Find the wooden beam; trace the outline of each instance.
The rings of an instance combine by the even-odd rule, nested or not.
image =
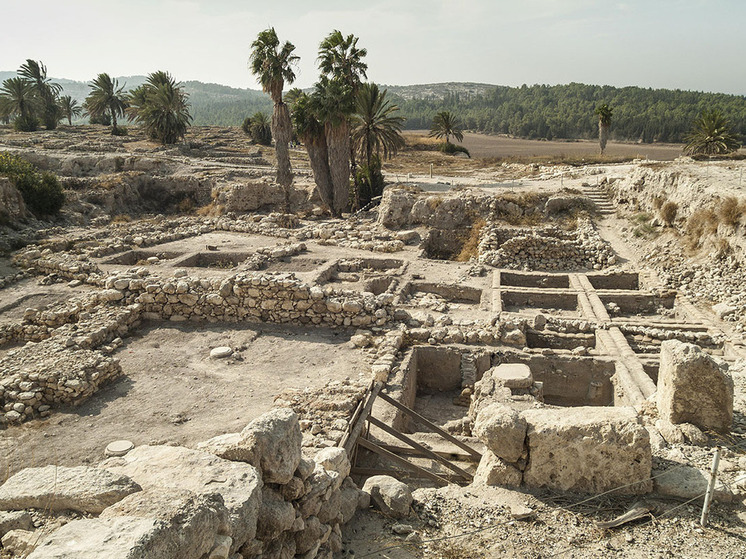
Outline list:
[[[422,454],[417,450],[413,448],[387,444],[379,443],[379,446],[396,454],[407,456],[422,456]],[[431,450],[436,454],[448,459],[453,460],[465,461],[473,463],[478,463],[474,456],[462,453]]]
[[[387,475],[395,477],[399,477],[409,475],[406,471],[392,467],[388,468],[381,467],[377,468],[373,468],[353,467],[350,472],[350,475],[352,475],[368,477],[376,475]],[[459,476],[448,474],[443,474],[442,477],[450,482],[457,483],[467,483],[464,479]]]
[[[356,445],[357,440],[361,434],[367,418],[371,410],[375,400],[383,386],[383,382],[376,382],[371,389],[367,402],[358,416],[356,424],[351,427],[350,432],[346,439],[343,438],[339,446],[343,447],[347,453],[348,457],[352,457],[353,451]]]
[[[411,463],[405,459],[400,457],[393,453],[382,448],[376,444],[361,437],[357,439],[358,445],[384,457],[389,459],[395,463],[399,464],[423,477],[427,478],[444,485],[448,485],[449,481],[442,477],[416,465]]]
[[[453,464],[445,458],[433,452],[404,434],[398,432],[393,428],[384,423],[372,416],[371,415],[368,419],[371,424],[409,445],[413,448],[417,450],[425,456],[440,463],[457,474],[465,478],[469,481],[473,479],[472,475],[461,468]]]
[[[413,410],[405,406],[384,393],[379,393],[378,396],[384,400],[422,424],[471,455],[477,460],[481,460],[482,456],[481,454],[431,422]]]

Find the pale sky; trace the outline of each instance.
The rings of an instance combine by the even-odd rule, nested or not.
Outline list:
[[[114,76],[145,74],[160,69],[169,71],[179,80],[196,80],[259,89],[246,67],[252,41],[261,30],[273,25],[282,41],[292,41],[300,58],[296,86],[307,87],[317,81],[316,57],[319,42],[334,28],[360,37],[358,45],[367,49],[368,78],[379,83],[401,85],[454,81],[468,81],[504,85],[581,83],[683,89],[746,94],[743,38],[746,34],[746,3],[742,0],[366,0],[105,0],[0,0],[0,70],[16,70],[28,57],[45,62],[50,76],[87,81],[102,71]]]

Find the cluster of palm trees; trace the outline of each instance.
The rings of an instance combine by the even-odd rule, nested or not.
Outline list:
[[[51,130],[56,128],[59,121],[66,117],[70,124],[73,117],[80,114],[81,110],[76,101],[69,96],[60,96],[62,89],[60,85],[51,81],[47,76],[47,70],[43,63],[29,59],[18,69],[18,76],[6,79],[0,87],[0,119],[6,123],[12,121],[16,129],[22,131],[36,131],[40,125],[44,125],[46,129]]]
[[[119,86],[118,80],[112,78],[106,73],[101,73],[90,84],[91,90],[83,105],[86,112],[93,118],[107,117],[112,122],[112,134],[116,135],[122,133],[117,124],[117,118],[126,118],[142,125],[149,138],[165,144],[174,144],[183,138],[192,119],[189,109],[188,96],[180,82],[176,82],[168,72],[158,70],[148,75],[145,83],[125,93],[124,88]]]
[[[119,134],[125,131],[118,126],[117,118],[126,118],[141,124],[150,138],[165,144],[172,144],[183,138],[192,119],[189,110],[188,97],[180,83],[175,81],[168,72],[160,71],[151,73],[144,84],[128,92],[106,73],[99,74],[90,84],[91,91],[82,106],[69,96],[60,96],[63,87],[47,78],[47,70],[43,63],[29,59],[18,69],[18,76],[6,79],[0,88],[0,121],[13,122],[15,129],[23,131],[36,131],[41,123],[48,131],[56,128],[60,120],[65,119],[71,124],[73,117],[78,117],[84,112],[95,121],[103,121],[112,123],[112,134]]]
[[[310,93],[293,88],[283,97],[284,84],[292,84],[295,79],[294,68],[298,61],[293,44],[287,41],[281,44],[273,27],[259,33],[251,47],[250,68],[274,103],[271,127],[277,154],[277,182],[285,188],[287,203],[293,177],[289,157],[288,144],[294,132],[306,148],[320,198],[335,216],[364,205],[377,193],[362,188],[360,184],[376,164],[380,176],[380,158],[393,156],[405,144],[400,132],[405,118],[396,114],[398,109],[375,84],[363,82],[367,78],[366,49],[358,47],[358,38],[351,34],[346,36],[336,29],[320,43],[317,60],[321,76]],[[358,174],[358,161],[364,163]]]

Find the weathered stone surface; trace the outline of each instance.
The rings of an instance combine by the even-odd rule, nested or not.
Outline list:
[[[495,381],[508,388],[513,389],[529,389],[533,384],[533,377],[528,365],[516,363],[505,363],[493,368],[492,375]]]
[[[37,544],[37,534],[30,530],[16,529],[8,532],[3,536],[0,542],[4,551],[11,554],[16,557],[23,557],[29,554]]]
[[[297,415],[291,408],[278,408],[266,413],[249,423],[240,434],[228,434],[219,436],[200,444],[198,448],[228,460],[246,462],[253,465],[261,470],[264,482],[282,484],[289,483],[300,463],[302,437]]]
[[[8,532],[12,530],[33,530],[33,520],[31,515],[26,511],[5,511],[0,513],[0,538]]]
[[[404,518],[408,516],[410,511],[410,506],[412,502],[412,493],[407,485],[390,476],[382,475],[369,477],[363,486],[362,491],[369,494],[374,505],[386,515],[395,518]]]
[[[668,339],[661,344],[661,358],[658,379],[656,401],[661,418],[674,424],[691,423],[700,428],[726,431],[730,429],[733,418],[733,401],[734,387],[732,378],[725,368],[695,345]]]
[[[104,557],[108,559],[165,559],[173,556],[168,553],[167,547],[161,547],[156,536],[162,529],[157,520],[150,518],[125,517],[101,519],[95,518],[74,520],[43,538],[28,559],[98,559]]]
[[[516,487],[520,486],[522,479],[522,473],[519,469],[503,460],[488,450],[483,455],[473,479],[473,484],[478,485],[497,486]]]
[[[703,495],[707,489],[709,474],[695,467],[687,466],[675,466],[664,472],[655,472],[655,491],[662,495],[684,499],[691,499]],[[731,502],[734,497],[733,493],[717,479],[715,487],[714,499],[723,502]]]
[[[172,550],[173,557],[193,558],[198,559],[212,550],[214,539],[220,534],[226,534],[230,532],[229,513],[224,504],[221,496],[217,494],[198,495],[188,490],[152,488],[133,494],[103,511],[99,518],[103,519],[127,516],[145,518],[153,518],[161,521],[160,530],[151,536],[159,540],[158,546]]]
[[[504,404],[491,404],[479,412],[473,430],[474,434],[496,455],[508,462],[515,462],[523,455],[527,427],[526,420],[516,411]]]
[[[351,466],[345,450],[338,447],[329,447],[317,453],[314,459],[316,463],[321,465],[325,469],[330,472],[335,472],[339,475],[333,489],[338,489],[344,480],[349,474]]]
[[[224,503],[230,514],[231,533],[236,549],[255,536],[257,518],[261,497],[262,480],[258,471],[252,465],[222,459],[210,453],[178,447],[164,446],[140,446],[129,452],[125,457],[106,460],[101,466],[113,472],[129,476],[145,489],[154,488],[166,488],[188,490],[200,495],[216,493],[222,496]]]
[[[14,475],[0,487],[0,510],[20,510],[30,508],[46,509],[55,511],[72,510],[96,514],[130,494],[140,490],[140,486],[128,477],[111,473],[100,469],[81,466],[72,468],[51,465],[40,468],[27,468]]]
[[[528,426],[527,433],[529,460],[522,479],[526,485],[592,493],[601,492],[632,484],[619,492],[635,494],[649,492],[653,483],[649,481],[652,465],[652,458],[648,431],[639,422],[636,411],[632,408],[578,407],[562,409],[539,409],[523,411]]]
[[[277,492],[265,486],[262,491],[262,502],[258,519],[256,538],[266,542],[273,540],[279,537],[282,532],[292,529],[295,519],[295,510],[291,503],[285,501]]]

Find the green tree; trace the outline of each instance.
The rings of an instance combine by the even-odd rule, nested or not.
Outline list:
[[[6,79],[0,88],[0,117],[7,119],[12,119],[16,130],[23,131],[35,131],[38,126],[38,120],[35,115],[36,99],[32,84],[20,77]]]
[[[333,201],[331,208],[333,215],[338,216],[349,209],[350,171],[350,161],[351,145],[349,119],[354,109],[354,100],[349,86],[342,79],[331,79],[324,76],[316,83],[311,100],[311,106],[319,122],[323,123],[328,151],[328,159],[333,191]]]
[[[63,116],[61,107],[58,103],[58,97],[63,88],[60,85],[51,81],[47,76],[47,70],[43,63],[28,59],[26,63],[21,66],[18,72],[21,78],[30,83],[37,98],[42,119],[45,127],[49,130],[55,129],[59,121]]]
[[[737,137],[733,133],[730,125],[726,118],[717,110],[703,111],[695,121],[691,131],[685,138],[686,144],[683,152],[688,155],[709,155],[726,154],[738,150],[741,144]]]
[[[271,121],[267,114],[259,111],[252,116],[246,118],[242,126],[243,130],[251,137],[253,141],[261,145],[270,146],[272,141],[271,128]]]
[[[59,98],[59,103],[62,113],[63,118],[67,118],[69,126],[72,124],[72,118],[80,116],[82,112],[82,108],[78,104],[77,100],[73,99],[70,95],[66,95]]]
[[[601,155],[603,155],[605,151],[609,135],[610,125],[611,127],[613,109],[604,103],[598,106],[597,106],[594,112],[598,117],[598,135]]]
[[[281,45],[274,28],[270,28],[260,32],[251,46],[250,65],[251,72],[258,78],[264,92],[270,95],[274,105],[272,117],[272,134],[275,140],[275,145],[278,169],[277,174],[277,181],[285,190],[285,201],[286,211],[290,210],[290,188],[293,178],[288,145],[292,137],[292,126],[287,106],[283,100],[282,93],[285,83],[292,84],[295,80],[294,66],[298,63],[299,57],[293,54],[295,48],[293,44],[288,41]]]
[[[351,98],[347,103],[354,108],[355,97],[361,85],[363,78],[367,78],[367,64],[362,60],[367,54],[367,49],[357,47],[358,38],[351,34],[344,36],[339,30],[335,30],[322,40],[319,47],[317,62],[322,75],[332,80],[339,81],[347,86],[347,91]],[[354,181],[355,207],[359,208],[361,204],[359,186],[357,182],[356,164],[356,154],[352,142],[348,142],[350,149],[348,166],[348,177],[345,182],[349,182],[349,174],[351,171]],[[331,142],[327,141],[333,158],[337,159],[339,155]],[[337,181],[341,181],[342,161],[339,160]],[[334,190],[342,188],[341,182]],[[350,129],[349,121],[346,128]],[[340,145],[334,141],[335,146]]]
[[[118,80],[112,78],[106,73],[101,73],[97,77],[89,86],[91,90],[84,103],[84,108],[87,113],[94,118],[98,118],[104,115],[108,115],[112,121],[112,134],[115,135],[119,133],[117,126],[117,117],[123,117],[128,104],[127,103],[126,95],[123,91],[123,87],[119,87]]]
[[[127,95],[128,106],[126,110],[128,119],[136,121],[142,125],[150,138],[158,141],[165,145],[176,143],[183,138],[192,119],[189,109],[188,96],[184,91],[181,83],[176,81],[167,71],[157,71],[149,75],[145,83],[132,91]]]
[[[314,102],[309,95],[296,88],[288,92],[288,97],[292,99],[292,122],[296,134],[305,147],[308,154],[310,163],[318,193],[323,203],[333,212],[334,193],[329,165],[328,149],[326,141],[325,126],[318,118],[314,106]]]
[[[433,119],[429,136],[434,137],[438,139],[445,138],[445,143],[450,144],[449,140],[452,135],[458,142],[463,142],[463,132],[456,116],[449,111],[442,111],[437,113]]]

